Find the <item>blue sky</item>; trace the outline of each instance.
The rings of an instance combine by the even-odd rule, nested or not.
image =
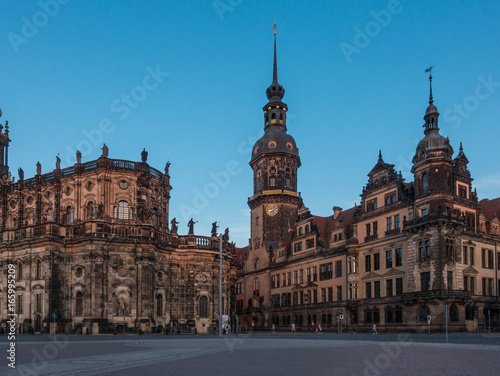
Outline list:
[[[83,153],[83,162],[99,158],[102,141],[109,145],[109,158],[139,160],[143,148],[149,151],[149,165],[162,170],[169,159],[172,185],[170,215],[180,220],[179,233],[187,233],[187,222],[191,216],[198,221],[194,232],[209,235],[212,221],[218,220],[240,247],[247,244],[249,233],[248,197],[252,195],[252,173],[248,164],[253,143],[263,134],[263,106],[268,102],[264,92],[272,80],[273,22],[277,18],[279,82],[287,89],[284,99],[289,108],[288,132],[295,137],[303,164],[299,171],[299,189],[306,205],[316,215],[330,216],[332,206],[351,207],[360,200],[359,196],[381,148],[385,162],[393,163],[408,181],[413,180],[409,170],[416,145],[423,136],[423,116],[428,103],[428,79],[424,71],[432,62],[434,100],[440,112],[440,132],[449,137],[457,154],[461,140],[480,199],[500,197],[500,167],[498,161],[500,82],[499,3],[494,1],[270,1],[227,0],[213,1],[39,1],[4,1],[0,16],[2,124],[9,119],[11,143],[9,150],[10,169],[17,178],[17,168],[23,167],[26,179],[36,173],[36,161],[41,161],[43,174],[54,168],[57,153],[61,156],[63,168],[75,163],[74,154],[78,147]]]

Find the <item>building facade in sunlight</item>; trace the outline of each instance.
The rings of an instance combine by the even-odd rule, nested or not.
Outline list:
[[[7,122],[0,135],[0,198],[0,262],[3,272],[0,279],[0,313],[2,320],[0,330],[5,330],[9,314],[14,313],[19,319],[21,332],[53,333],[54,318],[57,332],[97,334],[131,332],[211,332],[219,316],[219,261],[215,259],[219,252],[219,239],[215,233],[210,236],[196,236],[192,224],[188,235],[178,235],[178,223],[175,218],[169,221],[170,178],[168,162],[163,173],[147,164],[147,151],[142,151],[141,162],[109,159],[106,144],[99,159],[83,163],[78,152],[76,165],[61,170],[59,157],[55,169],[44,174],[38,162],[36,176],[26,179],[22,170],[18,171],[19,179],[15,182],[8,172],[8,154],[9,138]],[[224,277],[222,314],[229,315],[231,306],[230,288],[236,270],[230,265],[234,257],[234,245],[224,240],[223,245],[224,254],[223,269]],[[15,307],[13,313],[8,303],[7,269],[15,266]]]
[[[239,267],[236,289],[236,304],[241,325],[251,328],[268,328],[273,325],[290,330],[293,324],[299,330],[311,330],[319,324],[325,329],[337,331],[341,324],[345,328],[370,330],[374,324],[381,330],[394,331],[404,329],[426,331],[429,327],[443,329],[447,320],[451,330],[462,331],[499,326],[500,220],[500,199],[478,201],[467,159],[461,144],[458,153],[454,152],[449,139],[439,134],[439,112],[434,104],[431,85],[429,103],[424,116],[424,134],[416,149],[412,164],[413,182],[406,182],[390,163],[384,162],[381,151],[361,193],[361,205],[345,210],[335,206],[331,217],[314,216],[304,204],[297,190],[300,161],[297,145],[286,126],[287,105],[282,102],[285,90],[278,82],[275,38],[273,82],[266,92],[269,101],[264,107],[264,136],[255,143],[250,162],[253,173],[253,195],[248,201],[251,212],[251,237],[248,247],[237,250]],[[421,124],[415,119],[415,134]]]

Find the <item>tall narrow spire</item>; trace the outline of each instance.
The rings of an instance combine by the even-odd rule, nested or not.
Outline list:
[[[273,73],[273,81],[266,91],[266,94],[270,102],[281,102],[282,99],[285,93],[285,89],[278,82],[277,58],[276,37],[276,32],[277,24],[275,23],[273,28],[270,30],[274,30],[274,50]]]
[[[432,105],[433,103],[432,86],[432,70],[434,67],[434,65],[430,65],[430,67],[425,70],[426,73],[429,72],[430,90],[429,104]]]
[[[274,39],[274,57],[273,76],[273,83],[277,84],[278,82],[278,76],[277,65],[277,61],[276,42],[276,32],[275,30]],[[275,23],[275,27],[276,29],[276,25]]]

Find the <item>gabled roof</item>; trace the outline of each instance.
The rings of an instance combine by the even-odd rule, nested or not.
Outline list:
[[[246,257],[247,256],[249,247],[247,245],[246,247],[240,248],[236,247],[235,249],[236,261],[239,262],[243,261]]]
[[[354,213],[357,207],[353,207],[346,210],[340,212],[335,220],[333,215],[326,217],[324,217],[313,215],[313,221],[317,226],[319,234],[321,240],[327,244],[328,238],[332,231],[338,228],[346,229],[346,227],[352,224]]]
[[[368,174],[368,176],[371,176],[375,174],[380,171],[386,170],[390,170],[392,172],[395,166],[396,165],[385,163],[382,157],[381,152],[380,150],[379,152],[379,156],[378,160],[376,164]]]
[[[479,203],[479,207],[486,220],[489,221],[493,219],[496,215],[497,218],[500,217],[500,198],[498,198],[491,200],[485,199],[480,201]]]

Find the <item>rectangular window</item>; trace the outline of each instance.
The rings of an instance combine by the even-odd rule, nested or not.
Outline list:
[[[342,277],[342,260],[335,262],[336,269],[335,270],[335,278]]]
[[[358,299],[357,292],[357,284],[355,283],[350,283],[349,286],[349,299]]]
[[[395,257],[396,255],[395,264],[396,267],[404,265],[403,264],[403,259],[402,248],[397,248],[395,251]]]
[[[324,264],[320,265],[320,272],[321,272],[320,276],[320,280],[325,280],[332,279],[333,277],[333,267],[332,263],[327,263],[329,264]]]
[[[386,268],[392,268],[393,264],[392,255],[392,250],[388,250],[390,251],[386,251]]]
[[[280,286],[280,275],[278,275],[280,274],[276,275],[276,287],[279,288]]]
[[[420,259],[425,259],[430,257],[430,240],[426,240],[424,241],[420,241],[419,244],[419,253]]]
[[[463,246],[463,264],[468,264],[468,259],[467,254],[468,248],[467,246]]]
[[[342,286],[337,286],[337,300],[340,301],[342,300]]]
[[[366,235],[367,237],[371,235],[371,224],[369,223],[367,224],[366,225]]]
[[[391,231],[392,229],[392,217],[387,217],[386,219],[387,231]]]
[[[298,271],[294,271],[294,284],[298,284]]]
[[[318,301],[318,292],[316,288],[314,291],[313,289],[313,303],[317,303]]]
[[[448,271],[447,274],[447,286],[448,290],[452,290],[453,288],[453,273],[452,271]]]
[[[22,314],[23,312],[23,295],[18,295],[17,298],[17,312],[18,314]]]
[[[494,268],[493,257],[493,250],[488,250],[488,255],[487,259],[488,263],[488,268],[492,269]]]
[[[387,281],[386,279],[386,296],[391,297],[389,296],[393,296],[393,281],[392,279],[388,279]]]
[[[426,292],[430,290],[431,289],[430,276],[430,272],[423,272],[420,277],[421,281],[421,290],[422,292]]]
[[[327,301],[326,298],[326,288],[322,288],[321,291],[321,302],[323,302],[323,303]]]
[[[276,181],[274,177],[273,177],[271,178],[270,179],[270,186],[273,187],[276,185]]]
[[[394,216],[394,228],[396,229],[400,228],[400,216],[399,214]]]
[[[276,286],[276,277],[274,274],[271,279],[271,288],[275,288]]]
[[[290,286],[292,284],[291,273],[292,272],[288,272],[287,274],[288,278],[287,277],[288,282],[288,286]]]
[[[365,297],[368,299],[372,297],[372,286],[371,282],[366,282],[365,287]]]
[[[403,278],[397,278],[396,281],[396,295],[400,296],[401,295],[403,294]]]
[[[302,249],[302,242],[297,242],[299,243],[295,243],[294,248],[294,252],[300,252]]]
[[[374,284],[374,296],[375,298],[380,297],[380,281],[375,281]]]
[[[286,273],[282,273],[282,285],[285,286],[287,285],[286,281],[287,283],[286,275],[287,277]]]
[[[470,259],[470,265],[473,265],[474,267],[475,263],[474,261],[475,259],[474,257],[475,249],[474,247],[470,247],[470,251],[469,255]]]
[[[300,284],[304,283],[304,279],[303,270],[301,270],[303,269],[299,270],[299,282]]]
[[[365,272],[367,272],[371,271],[371,255],[365,255]]]
[[[380,255],[381,254],[377,253],[373,255],[374,257],[373,256],[374,265],[373,270],[379,270],[380,268]]]
[[[307,278],[307,282],[311,282],[312,278],[311,272],[311,268],[307,268],[306,271]]]
[[[421,214],[422,218],[423,217],[427,216],[428,212],[428,210],[426,209],[422,209]]]
[[[37,294],[36,295],[36,312],[38,313],[42,313],[42,295],[43,294],[39,293]]]
[[[333,301],[333,289],[332,287],[328,287],[328,301]]]
[[[470,290],[471,294],[475,294],[475,277],[471,277],[469,278],[470,286]]]
[[[378,233],[378,222],[373,222],[373,235],[377,235]]]
[[[313,282],[316,282],[317,280],[317,268],[315,265],[313,268]]]
[[[468,276],[464,276],[464,291],[469,291],[469,279],[468,279],[469,277]]]
[[[293,303],[294,305],[298,305],[298,292],[294,292],[293,295]]]

